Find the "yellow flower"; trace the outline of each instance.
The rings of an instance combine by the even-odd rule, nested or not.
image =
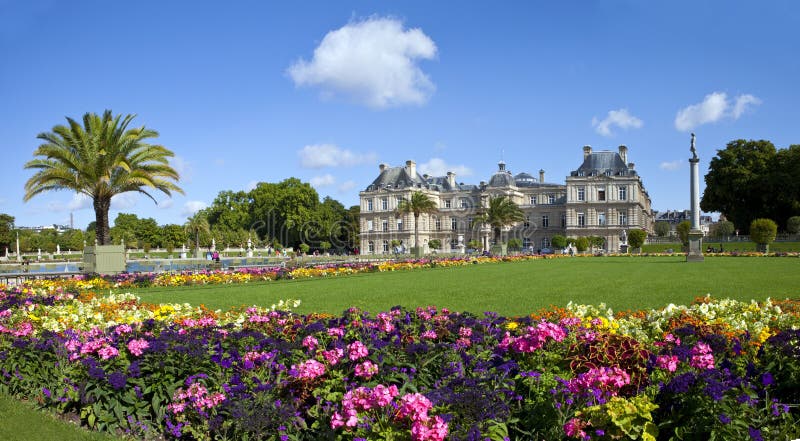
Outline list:
[[[518,323],[511,321],[513,322],[508,322],[506,325],[506,329],[509,330],[514,330],[518,328]]]

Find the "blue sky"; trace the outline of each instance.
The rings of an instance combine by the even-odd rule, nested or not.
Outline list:
[[[732,139],[769,139],[779,147],[800,143],[800,35],[800,2],[681,1],[661,2],[633,1],[484,2],[376,1],[262,2],[144,1],[140,2],[0,0],[0,150],[4,162],[0,179],[0,211],[15,216],[18,225],[64,224],[74,212],[75,226],[83,228],[94,219],[91,203],[65,191],[41,195],[23,204],[23,185],[33,172],[22,168],[38,145],[37,134],[89,112],[135,113],[135,123],[160,131],[159,143],[173,150],[185,195],[158,196],[159,204],[133,194],[121,195],[112,205],[111,220],[119,211],[155,218],[160,224],[183,223],[190,212],[211,203],[220,190],[248,190],[258,181],[275,182],[293,176],[312,183],[322,196],[329,195],[347,206],[358,203],[358,193],[377,176],[379,162],[397,166],[412,158],[421,170],[434,174],[455,171],[460,182],[477,183],[490,177],[502,157],[512,172],[545,170],[547,182],[559,182],[582,162],[582,145],[609,151],[626,144],[657,210],[689,208],[688,160],[690,131],[695,131],[703,174],[715,152]]]

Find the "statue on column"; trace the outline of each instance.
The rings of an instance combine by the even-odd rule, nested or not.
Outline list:
[[[691,133],[691,139],[690,150],[693,156],[692,159],[698,159],[695,146],[695,134],[693,133]]]

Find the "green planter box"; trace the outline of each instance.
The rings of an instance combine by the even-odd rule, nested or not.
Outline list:
[[[122,245],[98,245],[96,246],[88,246],[84,248],[83,257],[83,264],[82,271],[85,273],[110,274],[117,274],[125,271],[126,267],[125,251]]]

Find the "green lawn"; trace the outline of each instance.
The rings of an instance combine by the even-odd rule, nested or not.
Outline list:
[[[107,434],[92,432],[81,428],[74,424],[66,422],[49,413],[38,411],[29,403],[23,403],[4,394],[0,394],[0,440],[11,441],[46,440],[73,441],[110,441],[119,439]]]
[[[254,305],[269,305],[281,299],[294,298],[302,300],[298,313],[325,312],[336,314],[353,305],[374,312],[385,310],[395,305],[412,307],[430,305],[471,312],[495,311],[504,315],[523,315],[550,305],[565,306],[569,301],[594,304],[604,302],[615,310],[661,307],[669,303],[687,304],[696,297],[708,294],[742,300],[774,298],[800,297],[800,258],[784,258],[709,257],[703,263],[686,263],[683,256],[668,257],[626,258],[622,257],[557,259],[392,272],[335,278],[214,286],[142,289],[134,292],[146,301],[158,303],[169,302],[203,304],[214,309],[226,309],[231,306]]]

